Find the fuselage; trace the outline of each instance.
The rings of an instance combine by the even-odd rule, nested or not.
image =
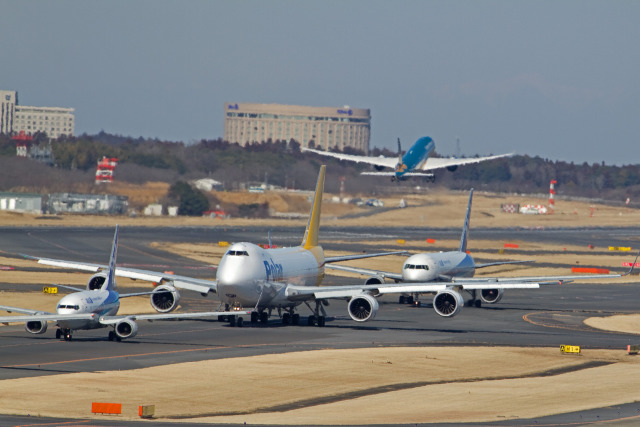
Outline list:
[[[408,258],[403,265],[402,276],[403,282],[416,282],[447,281],[447,278],[462,277],[472,277],[475,273],[475,264],[472,257],[465,252],[455,251],[450,252],[430,253],[423,253],[414,255]]]
[[[77,314],[92,313],[96,315],[94,320],[86,320],[82,319],[74,320],[65,320],[57,321],[60,327],[72,330],[85,329],[92,329],[104,327],[99,321],[100,316],[109,316],[116,315],[119,309],[119,296],[117,292],[106,290],[90,290],[70,294],[62,298],[58,303],[56,310],[57,314]]]
[[[428,159],[435,146],[435,142],[429,137],[421,137],[414,143],[402,158],[402,162],[398,163],[395,168],[395,174],[396,178],[401,178],[405,173],[421,169]]]
[[[324,276],[324,258],[322,248],[318,246],[308,249],[301,247],[266,249],[251,243],[242,242],[231,245],[220,261],[217,272],[217,290],[220,300],[234,309],[260,307],[290,307],[297,304],[287,298],[287,285],[310,286],[318,285]]]

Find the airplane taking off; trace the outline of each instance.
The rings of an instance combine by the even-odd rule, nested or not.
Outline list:
[[[58,286],[78,291],[65,296],[59,300],[55,314],[15,307],[5,306],[0,306],[1,310],[26,314],[22,316],[0,316],[0,323],[25,322],[26,331],[33,334],[41,334],[47,331],[48,321],[57,322],[56,339],[63,338],[68,341],[72,339],[72,332],[78,330],[95,329],[105,327],[114,327],[107,337],[111,341],[134,337],[139,329],[136,320],[156,320],[189,319],[208,317],[216,317],[225,313],[215,312],[164,314],[117,315],[121,298],[151,294],[152,299],[157,292],[149,292],[125,294],[119,294],[115,280],[118,230],[116,226],[108,269],[95,274],[89,279],[86,290],[65,286]]]
[[[326,266],[330,269],[356,273],[370,277],[365,280],[365,285],[383,285],[386,278],[409,285],[406,293],[399,297],[399,302],[420,305],[418,294],[430,292],[412,292],[413,287],[421,283],[430,284],[442,281],[450,292],[449,294],[439,293],[434,297],[433,306],[437,313],[443,316],[454,316],[465,304],[459,291],[464,291],[471,295],[470,305],[481,307],[482,302],[491,304],[499,302],[506,288],[517,288],[517,286],[502,286],[506,282],[524,285],[528,283],[546,284],[551,285],[586,279],[604,279],[621,277],[632,273],[634,262],[630,270],[623,274],[606,274],[554,276],[541,276],[506,278],[502,277],[487,277],[473,278],[476,269],[492,266],[508,264],[527,263],[533,261],[502,261],[480,264],[476,264],[473,259],[467,252],[467,247],[473,191],[471,188],[458,251],[421,253],[410,256],[404,261],[401,274],[382,271],[339,265]]]
[[[379,172],[362,172],[362,175],[390,176],[392,181],[400,181],[412,177],[434,178],[433,173],[424,172],[444,168],[453,171],[459,166],[470,164],[511,156],[513,154],[506,154],[486,157],[470,158],[433,158],[429,156],[435,148],[435,143],[432,138],[425,136],[418,139],[403,156],[399,137],[398,140],[398,157],[377,157],[353,155],[323,151],[301,147],[301,151],[309,151],[320,155],[334,157],[342,160],[372,164]],[[385,168],[392,168],[394,171],[381,171]]]

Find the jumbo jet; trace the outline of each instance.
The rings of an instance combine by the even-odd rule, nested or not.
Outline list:
[[[433,301],[433,308],[440,315],[450,317],[458,314],[464,304],[464,300],[460,292],[464,291],[472,297],[467,304],[481,307],[482,303],[494,304],[501,300],[505,289],[518,288],[517,286],[502,286],[507,282],[517,285],[531,283],[554,285],[578,280],[615,278],[625,276],[632,272],[633,266],[628,272],[621,274],[608,274],[518,277],[511,278],[497,277],[473,277],[477,269],[504,264],[528,263],[534,261],[500,261],[478,264],[474,260],[467,252],[467,247],[473,192],[471,188],[459,247],[457,251],[420,253],[408,257],[404,262],[401,273],[395,273],[341,265],[329,265],[329,269],[351,272],[366,276],[365,285],[383,285],[386,278],[406,285],[406,292],[399,296],[399,303],[420,305],[419,297],[420,293],[435,293],[413,291],[423,284],[443,283],[442,287],[448,289],[448,293],[437,291]]]
[[[48,321],[57,322],[56,339],[64,338],[67,342],[71,340],[73,331],[112,327],[107,337],[111,341],[118,341],[136,336],[138,329],[137,320],[163,320],[190,319],[210,317],[216,317],[225,313],[215,312],[205,312],[170,314],[117,315],[120,304],[120,298],[151,294],[153,299],[155,292],[150,292],[123,294],[118,293],[115,277],[117,269],[116,265],[118,226],[116,226],[108,269],[97,273],[89,279],[86,290],[65,286],[58,286],[78,291],[65,296],[58,302],[55,313],[50,313],[16,307],[0,306],[1,310],[25,314],[16,316],[0,316],[0,323],[25,322],[26,331],[33,334],[42,334],[47,331]]]
[[[225,307],[224,316],[231,326],[241,326],[244,320],[238,314],[246,310],[251,310],[251,321],[267,323],[271,314],[276,310],[283,324],[300,324],[300,316],[296,309],[303,304],[312,311],[307,320],[308,325],[324,326],[326,314],[324,306],[334,299],[347,301],[347,312],[353,321],[362,322],[374,319],[379,307],[377,296],[389,294],[437,293],[436,297],[443,306],[435,311],[444,316],[451,316],[459,311],[456,304],[460,299],[458,284],[433,282],[398,284],[370,284],[339,286],[319,286],[324,276],[326,264],[342,261],[401,253],[393,252],[326,257],[318,241],[321,205],[325,175],[325,165],[320,170],[308,223],[300,246],[288,248],[263,248],[252,243],[242,242],[231,245],[220,261],[215,281],[193,278],[143,270],[120,268],[116,270],[116,275],[160,283],[152,297],[152,303],[157,310],[171,310],[179,298],[179,288],[193,290],[205,295],[210,292],[217,293],[221,303]],[[538,288],[540,283],[532,282],[525,283],[504,281],[497,284],[477,283],[465,284],[465,290],[532,288]],[[38,262],[49,265],[97,271],[104,267],[99,265],[40,258]],[[447,305],[453,306],[454,311],[448,311]]]
[[[513,154],[506,154],[486,157],[468,158],[434,158],[430,156],[435,147],[435,143],[432,138],[425,136],[418,139],[403,156],[399,137],[398,140],[398,157],[376,157],[352,155],[312,149],[301,147],[301,151],[309,151],[320,155],[333,157],[343,160],[373,165],[378,172],[362,172],[362,175],[390,176],[392,181],[400,181],[412,177],[420,177],[433,180],[435,175],[424,171],[429,171],[444,168],[454,172],[458,166],[477,163],[510,156]],[[382,171],[386,168],[392,168],[394,171]]]

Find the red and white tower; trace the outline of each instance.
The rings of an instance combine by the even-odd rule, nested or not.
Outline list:
[[[548,213],[550,214],[554,213],[555,203],[555,195],[556,193],[555,188],[555,184],[557,184],[557,180],[551,180],[550,182],[549,197],[549,208]]]
[[[102,159],[98,161],[97,166],[95,184],[113,182],[113,174],[114,170],[117,165],[118,159],[114,158],[103,157]]]

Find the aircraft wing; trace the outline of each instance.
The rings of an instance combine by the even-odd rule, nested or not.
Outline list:
[[[238,315],[251,315],[251,310],[244,310],[242,311],[233,311],[221,312],[217,311],[213,312],[174,313],[129,315],[113,316],[104,316],[99,319],[101,324],[106,325],[110,325],[115,324],[124,319],[129,319],[135,321],[146,320],[150,321],[159,320],[169,320],[192,319],[208,318],[221,316]]]
[[[7,316],[0,316],[0,323],[26,322],[35,321],[49,321],[72,320],[84,319],[89,320],[95,318],[95,314],[90,313],[82,314],[55,314],[16,307],[4,306],[0,306],[0,310],[11,312],[21,313],[23,315]]]
[[[401,274],[382,271],[367,269],[363,268],[346,266],[342,265],[330,265],[324,266],[329,269],[345,271],[359,274],[369,276],[379,276],[385,278],[389,278],[395,280],[402,280],[402,276]]]
[[[429,157],[423,166],[421,170],[433,170],[447,167],[467,165],[468,164],[473,164],[495,159],[512,156],[513,152],[508,154],[498,155],[485,157],[469,158],[437,158]]]
[[[313,299],[347,299],[365,293],[375,296],[387,294],[412,293],[435,293],[449,289],[461,288],[468,290],[495,289],[532,289],[539,288],[541,284],[530,282],[525,283],[515,282],[490,283],[456,283],[426,282],[424,283],[412,283],[365,285],[353,286],[336,286],[316,287],[291,285],[287,287],[287,296],[293,301],[301,301]]]
[[[532,260],[527,260],[519,261],[515,260],[517,261],[499,261],[487,263],[478,264],[474,264],[476,269],[483,268],[493,266],[503,265],[514,264],[533,263],[536,261]]]
[[[122,267],[116,267],[115,274],[117,276],[157,283],[170,282],[177,288],[190,290],[205,294],[209,292],[217,292],[217,285],[216,281],[209,280],[152,271]],[[58,260],[45,258],[36,258],[40,264],[92,272],[96,272],[108,269],[107,265]],[[124,295],[128,297],[133,295]]]
[[[301,151],[306,151],[314,153],[325,156],[333,157],[338,159],[343,160],[360,163],[364,163],[382,167],[394,168],[398,162],[398,157],[382,157],[384,156],[377,157],[353,155],[318,150],[300,147]]]
[[[391,251],[393,252],[388,252],[368,254],[349,255],[330,257],[325,257],[325,263],[332,263],[336,262],[367,258],[383,256],[392,255],[403,255],[407,254],[407,251]],[[330,266],[333,268],[340,269],[336,266]]]
[[[580,275],[537,276],[521,277],[497,277],[475,278],[453,278],[451,283],[458,284],[469,284],[478,283],[487,284],[489,288],[493,286],[508,282],[513,283],[529,283],[536,282],[540,284],[560,284],[583,280],[608,279],[622,277],[628,275],[630,272],[618,274],[602,274]]]

